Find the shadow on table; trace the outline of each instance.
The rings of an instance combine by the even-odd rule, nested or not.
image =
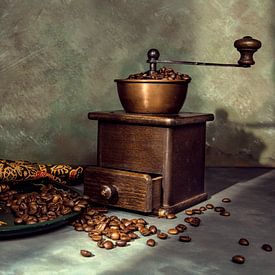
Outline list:
[[[260,176],[268,172],[273,169],[267,168],[206,168],[205,177],[205,189],[209,196],[213,195],[239,182],[242,182],[247,181]]]

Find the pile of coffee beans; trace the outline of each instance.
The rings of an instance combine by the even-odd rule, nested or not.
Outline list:
[[[79,212],[86,207],[88,203],[86,199],[80,196],[75,192],[66,191],[57,188],[51,184],[47,184],[42,186],[38,192],[20,193],[15,190],[8,190],[5,192],[0,194],[0,201],[5,201],[5,206],[10,208],[15,217],[14,222],[16,224],[33,224],[53,220],[60,216],[68,215],[73,212]]]
[[[106,211],[101,211],[95,208],[88,206],[83,212],[79,218],[75,220],[72,224],[76,231],[82,231],[87,232],[89,237],[95,242],[97,242],[98,247],[108,249],[112,249],[116,247],[122,247],[126,246],[130,242],[141,237],[138,235],[145,236],[149,236],[162,233],[158,230],[156,226],[153,225],[149,226],[147,222],[142,218],[127,219],[123,218],[121,219],[116,216],[109,216],[105,215]],[[151,240],[147,245],[151,246],[155,246]]]
[[[163,67],[158,70],[151,73],[149,71],[145,72],[134,74],[129,75],[127,79],[137,79],[141,80],[143,79],[162,80],[184,80],[189,82],[192,79],[186,74],[181,74],[177,72],[176,72],[171,68],[170,68]]]

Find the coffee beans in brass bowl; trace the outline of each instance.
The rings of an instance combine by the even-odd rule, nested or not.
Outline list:
[[[177,114],[182,107],[185,101],[187,93],[188,83],[192,80],[189,76],[185,74],[176,73],[173,69],[164,67],[159,70],[150,74],[150,71],[131,75],[126,79],[116,79],[118,94],[122,105],[125,111],[129,113],[159,114]]]

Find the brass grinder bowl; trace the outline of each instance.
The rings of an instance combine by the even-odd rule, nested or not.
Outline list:
[[[121,104],[126,112],[131,113],[145,113],[168,114],[177,114],[182,107],[185,101],[187,93],[188,84],[191,80],[191,78],[187,76],[185,80],[168,80],[164,79],[160,80],[146,79],[116,79],[115,82],[117,82],[117,89]]]

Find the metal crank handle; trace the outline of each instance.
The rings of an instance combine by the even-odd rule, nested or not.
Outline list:
[[[249,36],[246,36],[241,39],[237,40],[234,42],[234,46],[240,53],[240,58],[236,64],[218,63],[201,62],[193,61],[171,60],[158,60],[158,59],[160,55],[159,51],[156,49],[150,49],[147,54],[148,59],[147,61],[150,65],[150,72],[156,71],[156,63],[173,64],[198,65],[207,66],[212,66],[235,67],[240,67],[247,68],[256,63],[253,59],[253,55],[260,47],[261,49],[261,42]]]

